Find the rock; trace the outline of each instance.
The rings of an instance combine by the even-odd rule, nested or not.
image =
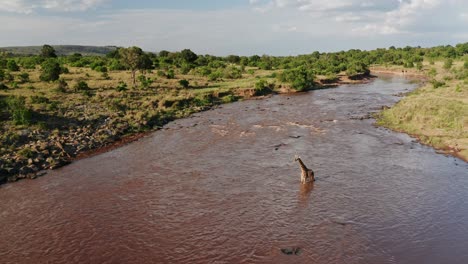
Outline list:
[[[28,129],[24,129],[19,131],[16,133],[20,136],[24,137],[28,136],[31,132],[32,131]]]
[[[281,251],[283,254],[288,255],[300,255],[302,253],[302,249],[298,247],[293,247],[291,248],[282,248]]]

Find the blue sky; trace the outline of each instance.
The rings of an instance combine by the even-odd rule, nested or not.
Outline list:
[[[224,1],[218,0],[134,0],[130,1],[118,0],[0,0],[0,46],[16,46],[52,44],[139,46],[148,51],[169,50],[173,51],[189,48],[200,54],[226,55],[231,54],[249,55],[256,54],[287,55],[303,54],[315,51],[335,51],[353,49],[370,49],[393,46],[429,46],[453,44],[468,41],[468,0],[228,0]]]

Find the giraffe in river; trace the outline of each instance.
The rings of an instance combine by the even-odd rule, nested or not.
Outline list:
[[[310,169],[308,169],[302,161],[300,157],[296,155],[294,160],[298,162],[300,166],[302,171],[301,176],[301,183],[304,184],[308,183],[313,182],[315,181],[314,172]]]

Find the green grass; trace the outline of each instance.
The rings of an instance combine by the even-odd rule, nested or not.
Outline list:
[[[455,62],[451,71],[443,68],[444,62],[438,61],[434,65],[426,64],[423,70],[426,72],[437,72],[434,76],[432,81],[419,88],[403,99],[393,107],[381,112],[378,119],[378,124],[396,130],[408,133],[419,137],[422,142],[433,146],[440,149],[450,149],[466,160],[468,159],[468,81],[465,79],[459,79],[455,78],[453,71],[466,70],[461,67],[462,62]],[[439,85],[442,81],[440,80],[447,80],[444,85]]]

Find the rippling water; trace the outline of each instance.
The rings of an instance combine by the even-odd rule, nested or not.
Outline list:
[[[460,160],[435,153],[431,148],[420,145],[408,136],[372,126],[373,120],[360,118],[400,99],[393,95],[413,89],[416,85],[400,78],[381,78],[370,84],[349,86],[288,96],[282,95],[263,100],[239,102],[177,121],[139,141],[107,153],[79,161],[33,181],[25,181],[0,187],[0,262],[5,263],[468,263],[468,164]],[[292,161],[296,152],[315,172],[317,180],[313,186],[300,186],[300,168]],[[301,248],[300,255],[284,255],[281,248]]]

